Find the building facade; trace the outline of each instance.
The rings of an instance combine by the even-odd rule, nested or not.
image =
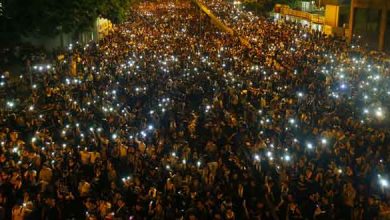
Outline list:
[[[350,41],[354,36],[357,37],[371,49],[376,49],[389,52],[390,50],[390,0],[351,0],[351,5],[349,23],[349,32],[348,37]]]

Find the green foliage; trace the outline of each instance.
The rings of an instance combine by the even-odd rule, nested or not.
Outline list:
[[[298,0],[256,0],[252,1],[244,2],[244,4],[245,8],[258,13],[261,14],[271,11],[272,11],[276,3],[277,4],[285,4],[291,6],[289,7],[293,7],[296,5],[297,1]]]
[[[245,2],[244,5],[246,9],[253,11],[257,13],[262,14],[271,11],[275,4],[274,0],[259,0],[255,1]]]
[[[129,0],[113,0],[109,1],[105,0],[102,0],[102,2],[100,6],[100,14],[104,17],[110,20],[115,23],[119,23],[123,21],[125,17],[126,10],[130,5],[132,2]]]
[[[52,36],[57,34],[62,31],[66,33],[73,32],[80,32],[92,27],[95,21],[98,16],[106,17],[114,22],[121,22],[124,18],[127,6],[128,8],[131,0],[7,0],[4,4],[4,16],[1,17],[0,26],[2,33],[16,33],[20,35],[34,34],[39,35]]]

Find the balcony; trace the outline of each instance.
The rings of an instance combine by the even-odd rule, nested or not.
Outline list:
[[[295,17],[306,20],[310,22],[316,23],[319,24],[324,24],[325,22],[325,18],[323,15],[315,14],[303,11],[296,10],[292,9],[285,5],[279,5],[280,8],[275,10],[276,11],[280,11],[281,14]]]

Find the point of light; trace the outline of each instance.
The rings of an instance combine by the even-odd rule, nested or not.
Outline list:
[[[379,108],[375,111],[375,115],[376,117],[381,119],[384,118],[384,113],[382,109],[383,108]]]
[[[7,106],[11,108],[13,108],[15,106],[14,102],[7,102]]]
[[[112,137],[113,140],[117,139],[117,134],[113,134]]]
[[[380,178],[380,180],[379,181],[381,186],[387,188],[389,185],[388,181],[386,179]]]

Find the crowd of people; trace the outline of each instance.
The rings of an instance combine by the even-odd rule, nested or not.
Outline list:
[[[381,219],[390,205],[390,195],[388,187],[390,130],[387,117],[390,103],[389,64],[371,55],[357,44],[351,45],[298,24],[255,16],[221,0],[203,1],[216,16],[235,31],[234,35],[219,30],[191,1],[164,1],[140,3],[133,7],[126,22],[115,27],[113,32],[98,42],[81,45],[77,43],[70,45],[49,63],[47,57],[40,55],[26,62],[26,69],[20,74],[4,72],[0,80],[1,100],[0,125],[0,219],[211,219]],[[246,38],[251,45],[243,45],[238,36]]]

